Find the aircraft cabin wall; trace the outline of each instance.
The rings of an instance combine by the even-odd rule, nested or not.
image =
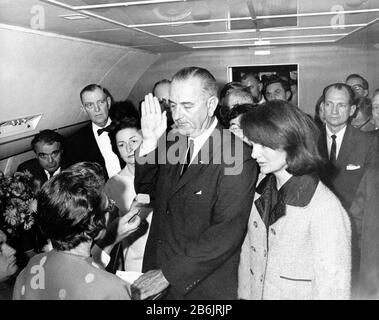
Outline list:
[[[12,173],[20,163],[35,156],[30,149],[30,145],[33,135],[44,129],[58,129],[61,134],[66,135],[79,128],[80,124],[88,120],[87,116],[80,108],[79,92],[86,85],[92,83],[98,83],[109,89],[115,100],[119,101],[127,98],[134,84],[151,64],[158,59],[160,55],[125,47],[49,34],[16,27],[6,28],[0,26],[0,40],[1,44],[0,55],[0,85],[1,89],[0,100],[0,122],[42,113],[42,117],[36,129],[24,134],[0,138],[0,170],[6,173]]]
[[[378,70],[378,62],[379,50],[367,51],[366,43],[345,47],[324,45],[317,46],[287,47],[278,47],[271,50],[271,55],[261,56],[254,56],[254,50],[248,49],[206,50],[182,53],[166,53],[147,70],[135,85],[128,98],[136,103],[141,100],[146,92],[146,88],[150,91],[155,82],[163,78],[170,78],[176,71],[185,66],[198,66],[206,68],[215,76],[219,83],[219,88],[229,82],[227,68],[233,66],[288,64],[298,64],[299,98],[299,107],[306,112],[313,115],[317,99],[321,96],[323,88],[328,84],[339,81],[344,82],[349,73],[358,73],[365,77],[373,87],[370,92],[379,87],[379,74],[374,70]]]

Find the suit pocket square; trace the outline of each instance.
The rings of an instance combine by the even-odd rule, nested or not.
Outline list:
[[[346,166],[346,170],[352,171],[350,170],[356,170],[361,168],[360,165],[359,165],[350,164]]]
[[[202,194],[202,190],[200,190],[196,192],[193,194],[200,195]]]

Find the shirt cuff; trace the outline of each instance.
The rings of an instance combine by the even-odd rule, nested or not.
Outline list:
[[[91,250],[92,257],[95,262],[102,265],[105,268],[109,263],[111,259],[111,257],[97,245],[95,244]]]
[[[142,157],[148,154],[157,148],[157,141],[145,140],[144,139],[140,147],[139,152],[139,157]]]

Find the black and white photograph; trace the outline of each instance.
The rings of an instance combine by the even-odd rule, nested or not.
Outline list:
[[[252,307],[251,300],[379,300],[379,0],[0,0],[0,304],[7,307],[11,300],[126,300],[140,319],[220,318],[235,319]],[[263,310],[280,308],[261,305]]]

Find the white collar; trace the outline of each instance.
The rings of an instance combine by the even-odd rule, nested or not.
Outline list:
[[[327,136],[329,139],[333,139],[331,137],[333,134],[336,135],[337,139],[342,139],[345,133],[347,126],[346,124],[341,130],[336,133],[332,133],[328,127],[327,123],[325,126],[326,128]]]
[[[111,120],[109,116],[106,124],[104,127],[101,127],[96,124],[92,122],[92,128],[93,132],[97,135],[97,130],[102,129],[111,124],[112,121]]]
[[[209,137],[216,127],[218,123],[218,121],[216,117],[214,117],[212,124],[202,133],[198,136],[196,138],[188,137],[189,139],[194,141],[194,145],[197,146],[201,145],[202,146]]]

